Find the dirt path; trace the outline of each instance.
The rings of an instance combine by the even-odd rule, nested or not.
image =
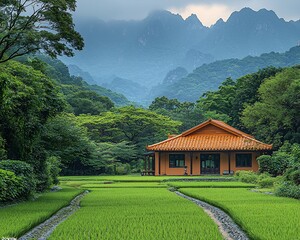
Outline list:
[[[245,233],[236,225],[230,216],[223,211],[218,208],[211,205],[207,203],[194,198],[188,196],[177,191],[175,193],[180,196],[195,203],[200,207],[204,209],[204,210],[213,220],[218,226],[221,233],[226,240],[249,240],[249,239]]]
[[[27,233],[17,240],[27,240],[31,239],[46,240],[58,225],[80,208],[80,202],[83,197],[89,192],[87,191],[86,191],[74,198],[70,203],[70,205],[60,210],[54,215],[50,218],[44,222],[37,226]]]

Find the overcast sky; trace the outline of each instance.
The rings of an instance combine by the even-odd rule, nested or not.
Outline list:
[[[264,8],[275,11],[279,17],[281,17],[287,20],[296,20],[300,19],[300,0],[77,0],[77,8],[75,16],[80,17],[94,17],[105,20],[128,20],[145,18],[152,10],[163,9],[169,10],[174,13],[178,13],[185,18],[189,16],[193,13],[195,13],[204,25],[209,26],[215,23],[219,18],[223,18],[226,21],[229,16],[233,11],[237,11],[244,7],[250,7],[255,10],[258,10]]]

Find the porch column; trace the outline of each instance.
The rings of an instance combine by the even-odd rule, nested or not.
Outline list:
[[[228,174],[230,175],[231,171],[231,152],[228,152],[228,172],[229,170]]]
[[[148,175],[150,175],[151,168],[150,164],[150,160],[151,156],[149,154],[148,159]]]
[[[161,175],[161,153],[160,151],[158,155],[159,157],[158,156],[159,169],[159,175]]]
[[[191,152],[190,155],[190,175],[194,174],[193,173],[193,152]]]

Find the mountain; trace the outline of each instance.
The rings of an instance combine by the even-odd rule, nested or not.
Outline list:
[[[147,92],[147,88],[137,83],[130,80],[125,79],[117,77],[116,77],[109,83],[103,84],[104,87],[113,91],[124,95],[127,96],[128,99],[133,102],[141,102],[141,99],[143,99],[145,95],[145,92]]]
[[[105,22],[100,20],[90,19],[75,19],[77,29],[85,39],[85,47],[83,51],[77,52],[75,57],[71,58],[62,58],[65,63],[80,66],[84,71],[88,71],[96,81],[109,78],[114,75],[124,79],[128,79],[143,85],[154,85],[160,82],[162,78],[170,70],[181,64],[183,59],[186,59],[191,55],[186,53],[202,39],[206,36],[208,28],[203,26],[195,14],[184,20],[180,15],[171,13],[167,11],[155,11],[146,18],[140,21],[113,21]],[[190,70],[194,69],[194,65],[184,67]],[[192,55],[192,62],[194,62],[195,55]]]
[[[95,80],[93,78],[90,74],[89,72],[84,71],[76,65],[72,65],[72,64],[67,66],[69,70],[71,76],[72,75],[78,77],[80,77],[84,79],[88,84],[96,84]]]
[[[231,77],[232,79],[236,79],[242,76],[258,71],[258,70],[269,66],[280,67],[285,67],[300,64],[300,46],[292,48],[288,51],[284,53],[278,53],[272,52],[267,54],[263,54],[257,57],[248,56],[248,57],[241,59],[230,59],[218,61],[209,64],[205,64],[197,68],[187,76],[173,82],[165,81],[152,89],[149,98],[150,99],[160,96],[165,96],[171,98],[176,98],[181,101],[196,101],[205,92],[218,89],[218,87],[226,78]]]
[[[249,8],[245,8],[238,12],[233,12],[227,21],[225,22],[221,20],[211,27],[209,35],[205,40],[206,41],[200,43],[199,48],[200,51],[205,51],[205,49],[217,59],[230,58],[240,58],[249,55],[258,55],[262,53],[274,51],[282,52],[287,50],[291,47],[296,46],[297,42],[300,38],[300,32],[298,27],[297,29],[297,24],[292,24],[291,22],[287,22],[283,19],[278,17],[273,11],[269,11],[265,9],[262,9],[257,12]]]
[[[102,20],[75,18],[76,28],[85,39],[85,47],[83,51],[79,52],[72,58],[62,58],[65,63],[79,66],[85,72],[89,72],[93,79],[99,84],[110,84],[116,76],[145,87],[143,96],[136,96],[137,102],[143,102],[148,90],[161,83],[163,79],[170,70],[180,66],[190,72],[201,65],[211,63],[215,61],[232,58],[243,58],[249,55],[256,56],[266,52],[283,52],[297,45],[300,40],[300,21],[286,21],[278,16],[272,11],[262,9],[256,12],[249,8],[245,8],[237,12],[233,12],[227,21],[220,19],[209,28],[204,26],[194,13],[186,19],[177,14],[162,10],[153,12],[143,20],[135,21],[110,21],[106,22]],[[127,91],[126,84],[122,84],[125,89],[119,90],[130,98],[134,92]]]

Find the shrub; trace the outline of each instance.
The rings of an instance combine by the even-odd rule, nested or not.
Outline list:
[[[258,180],[257,181],[258,185],[262,188],[271,188],[273,187],[275,182],[276,182],[276,178],[272,177],[268,174],[267,173],[263,173],[258,176]]]
[[[266,172],[271,174],[273,176],[283,175],[286,170],[290,165],[292,161],[291,156],[287,153],[278,151],[271,156],[263,155],[257,158],[257,159],[259,166],[259,171],[262,173]]]
[[[4,161],[0,161],[0,169],[2,169],[13,172],[15,175],[21,179],[23,188],[22,197],[28,197],[31,193],[35,191],[36,183],[35,178],[33,173],[33,169],[29,164],[22,161],[12,160],[2,160]]]
[[[284,181],[275,188],[275,194],[278,196],[294,198],[296,199],[300,199],[300,186],[295,184],[292,182]]]
[[[21,197],[24,190],[24,186],[23,183],[22,178],[16,176],[13,172],[1,169],[0,170],[0,201],[3,202],[9,201],[20,198]]]
[[[126,164],[118,163],[116,166],[116,170],[115,174],[118,175],[125,175],[130,173],[131,172],[131,168],[129,164],[127,162]]]
[[[243,171],[238,171],[235,173],[235,177],[238,178],[239,181],[247,183],[255,183],[253,184],[257,183],[258,177],[258,175],[252,171],[247,171],[241,170]]]
[[[48,169],[50,176],[50,182],[53,184],[58,184],[59,182],[58,178],[61,170],[60,165],[61,163],[58,157],[53,156],[48,158],[47,159]]]

